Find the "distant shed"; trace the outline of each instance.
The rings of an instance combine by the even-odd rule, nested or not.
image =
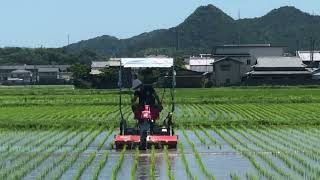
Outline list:
[[[203,73],[189,70],[177,70],[176,79],[176,87],[181,88],[199,88],[204,86],[204,81],[205,75],[204,77]]]

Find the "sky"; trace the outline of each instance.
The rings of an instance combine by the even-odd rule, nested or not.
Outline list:
[[[320,0],[0,0],[0,47],[16,46],[21,47],[61,47],[68,44],[68,36],[70,44],[80,41],[104,35],[111,35],[122,39],[127,38],[157,29],[174,27],[182,22],[198,7],[202,5],[213,4],[235,19],[238,19],[239,10],[242,18],[250,18],[263,16],[271,10],[283,6],[290,5],[309,13],[320,14]]]

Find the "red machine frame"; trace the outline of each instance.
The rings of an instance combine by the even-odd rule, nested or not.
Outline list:
[[[178,136],[174,134],[173,125],[173,115],[175,103],[174,102],[175,74],[173,59],[171,57],[172,63],[170,64],[167,63],[163,66],[161,66],[161,61],[157,61],[157,63],[151,63],[147,66],[143,61],[143,67],[153,67],[156,65],[156,67],[172,67],[172,83],[171,90],[172,110],[163,121],[163,125],[159,126],[156,122],[160,117],[161,109],[154,108],[149,105],[145,105],[141,108],[137,108],[134,112],[134,117],[138,122],[136,127],[127,127],[127,123],[123,116],[122,111],[122,76],[122,67],[138,67],[142,60],[148,61],[148,58],[140,58],[141,61],[137,63],[137,59],[133,57],[132,61],[126,59],[126,62],[133,62],[133,64],[127,66],[121,61],[120,65],[119,76],[119,88],[120,92],[119,99],[119,105],[121,117],[120,124],[120,133],[114,136],[114,140],[116,149],[121,149],[125,145],[129,148],[133,148],[138,146],[142,149],[147,149],[152,146],[159,148],[166,146],[169,148],[176,148],[177,146]],[[168,58],[164,61],[168,62]]]

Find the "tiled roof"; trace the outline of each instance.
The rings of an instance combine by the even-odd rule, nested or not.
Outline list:
[[[289,67],[294,67],[298,68],[305,67],[305,66],[300,58],[294,57],[288,57],[276,56],[273,56],[269,57],[259,57],[257,60],[257,64],[253,67],[268,67],[272,68]]]

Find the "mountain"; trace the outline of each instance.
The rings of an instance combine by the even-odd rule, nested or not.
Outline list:
[[[213,5],[207,5],[198,8],[178,26],[167,29],[163,29],[141,34],[127,39],[120,39],[106,35],[83,41],[78,42],[65,47],[68,51],[75,52],[85,49],[94,51],[100,54],[111,56],[139,56],[147,54],[167,54],[171,55],[176,53],[177,43],[179,49],[179,53],[190,54],[196,54],[202,52],[210,52],[214,46],[223,44],[246,43],[250,43],[254,44],[261,43],[270,43],[274,45],[288,46],[288,50],[292,52],[296,50],[298,46],[303,49],[309,49],[311,36],[318,40],[320,39],[320,35],[318,31],[320,28],[320,17],[305,13],[294,7],[288,6],[272,10],[267,14],[258,18],[251,18],[235,20]]]
[[[180,24],[175,27],[157,30],[145,33],[126,39],[120,39],[106,35],[87,40],[81,41],[62,48],[39,48],[35,49],[29,48],[0,48],[0,65],[25,64],[65,64],[84,63],[89,64],[93,61],[100,60],[110,57],[116,57],[125,56],[129,57],[149,55],[164,54],[172,56],[179,55],[196,55],[200,53],[210,53],[215,45],[243,43],[241,44],[248,44],[269,43],[273,45],[288,46],[288,51],[294,53],[296,49],[306,50],[310,50],[311,44],[310,37],[313,37],[319,44],[320,36],[320,16],[311,15],[293,7],[288,6],[275,9],[261,17],[235,20],[219,9],[212,5],[208,5],[199,7],[188,17]],[[316,49],[320,48],[316,45]]]

